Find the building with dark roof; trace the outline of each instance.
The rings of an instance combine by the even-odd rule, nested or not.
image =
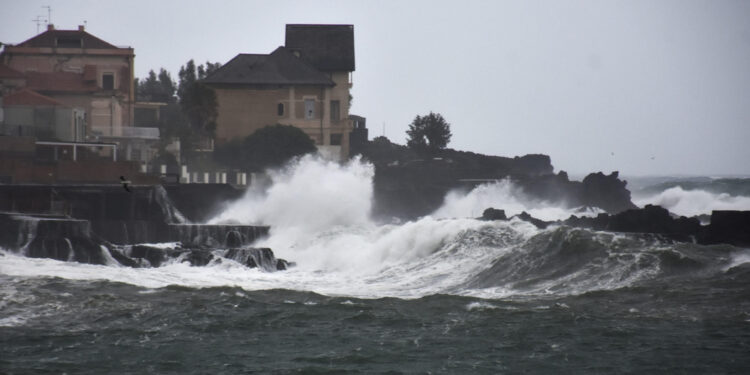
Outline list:
[[[334,159],[346,158],[349,154],[349,133],[352,127],[349,117],[350,90],[352,86],[351,74],[354,70],[354,38],[352,25],[286,25],[286,45],[278,48],[269,54],[239,54],[205,79],[204,83],[213,88],[217,96],[218,108],[216,135],[217,144],[244,137],[265,126],[277,124],[292,125],[301,129],[314,140],[322,154]]]

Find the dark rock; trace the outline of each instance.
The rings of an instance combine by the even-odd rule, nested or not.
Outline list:
[[[708,244],[727,243],[737,246],[750,247],[750,211],[713,211],[711,215],[711,222],[706,229],[702,242]]]
[[[273,252],[270,248],[232,248],[234,249],[229,249],[224,253],[224,257],[233,260],[250,268],[260,268],[266,271],[274,271],[279,269],[279,260],[276,259]]]
[[[675,218],[665,209],[659,206],[647,205],[643,208],[627,210],[614,215],[601,214],[593,218],[572,216],[563,223],[568,225],[608,231],[643,233],[654,233],[663,235],[668,238],[680,241],[691,241],[702,232],[702,228],[698,219],[694,218],[679,217]]]
[[[169,237],[171,241],[180,241],[184,246],[197,247],[212,247],[233,248],[247,245],[268,234],[269,226],[233,225],[193,224],[168,224]]]
[[[553,170],[549,156],[536,154],[512,158],[485,155],[448,149],[430,155],[420,154],[404,146],[394,144],[383,137],[379,137],[367,145],[363,153],[364,158],[375,164],[373,216],[389,220],[394,217],[401,219],[413,219],[432,213],[441,206],[447,193],[452,190],[461,189],[469,190],[480,183],[504,178],[513,175],[535,177],[551,174]]]
[[[533,217],[529,214],[527,212],[523,211],[522,213],[514,216],[520,219],[528,222],[540,229],[544,229],[546,228],[554,222],[549,222],[538,219]]]
[[[642,209],[634,209],[625,211],[610,217],[609,223],[606,229],[613,231],[628,232],[657,233],[678,236],[686,236],[696,235],[701,229],[700,223],[697,219],[684,217],[674,218],[670,215],[669,211],[659,206],[647,205]]]
[[[110,248],[109,251],[112,256],[116,261],[125,266],[135,268],[139,268],[142,266],[142,262],[137,261],[125,255],[117,249]]]
[[[504,210],[500,209],[491,208],[487,208],[483,213],[481,218],[479,219],[488,221],[501,220],[508,220],[508,218],[507,218]]]
[[[582,182],[582,200],[584,205],[599,207],[610,213],[616,213],[628,209],[632,209],[636,208],[631,199],[630,191],[626,189],[627,182],[619,180],[619,173],[615,171],[609,175],[605,175],[601,172],[589,174]]]
[[[147,260],[149,265],[153,267],[158,267],[162,265],[168,258],[167,249],[158,248],[145,245],[133,245],[130,248],[129,254],[127,254],[130,258],[143,259]]]
[[[214,257],[210,250],[202,249],[197,249],[195,250],[191,250],[186,258],[188,262],[189,262],[191,266],[207,266]]]
[[[277,263],[276,268],[278,270],[287,270],[290,265],[289,262],[283,259],[277,259]]]

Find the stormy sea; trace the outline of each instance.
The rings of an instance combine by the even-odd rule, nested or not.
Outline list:
[[[523,220],[485,221],[475,219],[488,207],[503,208],[510,215],[525,211],[542,220],[564,219],[571,215],[596,215],[598,210],[530,200],[509,181],[489,182],[470,191],[448,193],[440,210],[412,222],[371,217],[374,168],[358,159],[342,166],[306,157],[271,175],[271,183],[227,204],[209,223],[270,224],[270,234],[252,246],[272,248],[276,256],[295,263],[287,270],[275,272],[244,267],[215,248],[216,256],[206,267],[193,267],[179,258],[153,268],[133,268],[116,265],[95,265],[25,257],[21,251],[0,250],[0,373],[16,374],[39,373],[99,374],[112,373],[440,373],[748,373],[750,369],[750,249],[724,245],[707,246],[674,242],[654,235],[597,231],[558,225],[540,229]],[[630,180],[628,187],[637,205],[658,204],[679,215],[697,216],[719,209],[750,210],[750,178],[656,177]]]

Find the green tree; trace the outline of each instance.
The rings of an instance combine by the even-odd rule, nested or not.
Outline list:
[[[163,68],[161,68],[158,75],[152,70],[150,70],[146,79],[140,80],[136,78],[135,83],[137,100],[150,102],[175,103],[176,84],[172,79],[170,73]]]
[[[417,115],[410,125],[406,133],[408,134],[407,143],[408,147],[419,152],[425,151],[430,153],[434,153],[441,149],[445,148],[450,141],[452,135],[450,129],[450,124],[439,114],[431,112],[425,116]]]
[[[216,125],[216,119],[218,115],[218,107],[215,93],[212,89],[200,82],[201,80],[220,67],[219,63],[207,63],[205,68],[203,65],[197,66],[191,58],[179,71],[179,85],[177,91],[181,108],[189,123],[190,127],[193,131],[195,136],[205,136],[213,138]]]
[[[306,154],[315,152],[317,148],[311,138],[300,129],[293,126],[276,124],[259,129],[241,141],[237,140],[228,142],[216,148],[214,155],[215,161],[225,165],[246,170],[258,171],[283,165],[292,158]]]

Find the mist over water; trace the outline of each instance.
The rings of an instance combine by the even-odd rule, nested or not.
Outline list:
[[[480,185],[470,191],[452,191],[447,194],[442,207],[434,212],[432,216],[444,218],[469,217],[480,217],[485,209],[491,208],[503,209],[508,217],[519,214],[525,211],[534,217],[543,220],[550,221],[567,219],[572,213],[581,216],[592,216],[604,211],[595,208],[579,209],[566,208],[562,203],[537,200],[530,197],[508,179],[505,179],[497,182]]]
[[[663,207],[675,214],[683,216],[693,216],[705,214],[709,214],[714,210],[750,210],[750,197],[742,196],[736,196],[725,193],[712,192],[700,189],[684,189],[679,186],[675,186],[654,194],[642,194],[633,198],[634,203],[642,207],[648,204],[658,205]]]

